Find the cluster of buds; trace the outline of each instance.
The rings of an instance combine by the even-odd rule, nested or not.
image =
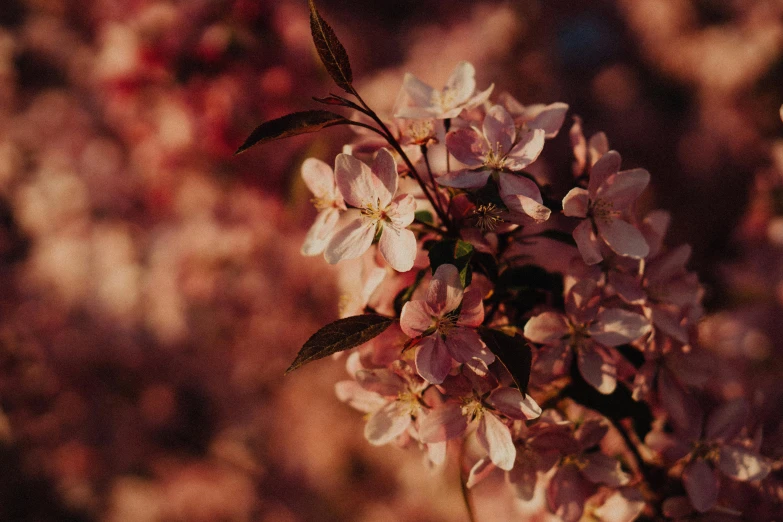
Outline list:
[[[493,86],[479,90],[472,64],[460,62],[441,90],[407,73],[390,122],[374,113],[355,90],[346,52],[311,2],[311,20],[317,48],[333,80],[358,102],[334,95],[317,101],[354,110],[355,120],[325,111],[298,113],[260,125],[240,150],[258,143],[336,125],[353,125],[361,130],[331,167],[318,159],[306,159],[301,171],[319,213],[301,250],[306,255],[322,254],[331,265],[358,258],[362,266],[347,261],[352,277],[341,319],[312,335],[289,370],[334,353],[353,349],[346,362],[352,379],[336,384],[339,398],[368,415],[365,436],[374,446],[390,443],[423,447],[432,465],[444,463],[449,447],[463,448],[464,484],[471,487],[500,469],[526,498],[537,487],[546,488],[548,509],[565,521],[578,521],[587,511],[600,520],[632,520],[641,515],[687,517],[691,511],[735,513],[720,494],[719,468],[729,480],[759,482],[771,471],[771,462],[759,453],[760,433],[751,434],[736,402],[717,406],[702,430],[702,394],[680,378],[674,364],[699,352],[695,326],[702,314],[702,287],[687,267],[690,247],[665,248],[663,240],[670,220],[666,211],[653,211],[640,220],[634,205],[651,180],[646,169],[621,170],[621,158],[602,133],[586,140],[578,117],[569,132],[575,163],[568,175],[574,187],[565,194],[553,194],[536,167],[547,140],[557,137],[569,109],[565,103],[523,105],[506,93],[493,100]]]

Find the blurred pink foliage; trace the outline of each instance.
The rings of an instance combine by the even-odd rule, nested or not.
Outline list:
[[[425,453],[366,444],[359,415],[333,397],[334,384],[344,379],[343,362],[320,361],[283,379],[283,372],[310,334],[335,317],[360,313],[366,304],[390,316],[374,292],[395,296],[413,277],[380,278],[376,258],[332,266],[299,255],[306,231],[316,215],[299,172],[305,157],[333,158],[354,134],[333,128],[317,136],[278,141],[268,151],[231,155],[255,124],[313,105],[308,97],[334,91],[312,47],[306,2],[229,0],[212,2],[9,0],[0,9],[0,298],[0,463],[0,519],[137,521],[466,520],[456,462],[434,441]],[[636,396],[683,403],[681,388],[701,389],[694,412],[713,412],[727,401],[744,399],[750,413],[741,431],[717,444],[773,462],[764,482],[734,481],[714,469],[715,431],[680,426],[681,442],[698,441],[687,458],[666,463],[718,482],[725,512],[698,515],[686,497],[698,479],[671,493],[663,514],[683,520],[729,517],[736,511],[755,521],[783,517],[783,421],[781,377],[783,287],[783,141],[778,110],[783,100],[783,11],[776,1],[622,0],[585,3],[436,1],[368,2],[348,6],[326,0],[320,6],[350,52],[360,90],[375,111],[390,116],[407,71],[436,87],[445,85],[455,63],[472,62],[478,87],[510,92],[524,103],[565,101],[583,120],[588,139],[577,177],[611,147],[623,153],[623,169],[642,166],[654,175],[636,209],[667,208],[671,217],[666,244],[692,246],[681,265],[660,277],[671,250],[653,257],[639,285],[651,293],[668,285],[688,289],[688,306],[661,298],[643,311],[653,326],[650,351],[632,386]],[[619,431],[572,404],[565,416],[584,422],[577,429],[553,412],[522,434],[511,473],[493,472],[487,444],[468,445],[466,458],[480,464],[472,493],[478,520],[557,520],[578,509],[600,520],[631,520],[642,501],[626,478],[639,473]],[[563,130],[529,169],[537,181],[562,198],[574,182],[570,136]],[[584,452],[588,426],[605,434],[600,448],[629,465],[591,475]],[[374,345],[347,359],[357,374],[387,365],[394,357]],[[677,307],[676,326],[699,338],[701,350],[681,353],[666,313]],[[433,123],[433,170],[444,171],[445,131]],[[688,259],[705,287],[705,317],[696,323],[698,293],[684,265]],[[416,395],[420,378],[407,369],[390,378]],[[609,277],[622,302],[631,294],[623,268]],[[552,258],[544,243],[525,253],[533,258]],[[531,458],[537,452],[554,455],[562,466]],[[391,327],[385,334],[405,343],[406,334]],[[650,433],[674,438],[659,422]],[[426,267],[426,256],[419,252],[413,267]],[[651,217],[649,234],[665,233]],[[679,383],[662,391],[653,387],[668,380]],[[502,411],[480,402],[474,411]],[[503,109],[520,118],[509,101]]]

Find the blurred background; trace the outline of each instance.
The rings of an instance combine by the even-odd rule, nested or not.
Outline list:
[[[305,0],[3,0],[0,9],[0,406],[0,521],[466,521],[456,470],[430,471],[419,451],[371,447],[363,440],[361,415],[336,400],[333,383],[345,377],[343,362],[327,360],[282,377],[308,335],[337,316],[337,268],[299,256],[301,241],[315,214],[298,174],[302,160],[313,155],[330,163],[352,132],[341,127],[260,147],[233,158],[232,153],[259,122],[317,105],[309,98],[338,91],[322,68],[312,45]],[[783,259],[783,128],[778,111],[783,99],[783,3],[778,0],[646,0],[548,1],[405,0],[370,2],[319,1],[318,6],[349,52],[358,89],[378,113],[389,113],[406,70],[439,87],[460,59],[476,65],[479,89],[495,82],[495,94],[506,90],[523,103],[564,101],[584,120],[586,135],[603,130],[627,167],[645,166],[653,178],[641,209],[665,208],[673,214],[668,244],[693,244],[693,266],[706,286],[705,344],[728,363],[721,377],[738,393],[763,392],[761,402],[769,447],[783,448],[781,413]],[[571,158],[567,131],[549,145],[541,164],[551,180],[550,194],[560,198],[568,189]],[[479,515],[508,501],[487,494],[476,500]]]

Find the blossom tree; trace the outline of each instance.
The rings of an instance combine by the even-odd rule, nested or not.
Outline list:
[[[350,111],[350,117],[328,110],[308,110],[261,123],[236,152],[242,152],[253,146],[338,125],[351,125],[362,131],[334,160],[334,170],[323,160],[307,158],[301,170],[319,213],[302,249],[303,255],[323,254],[328,264],[356,258],[373,268],[373,277],[354,288],[354,312],[320,329],[305,344],[287,371],[339,352],[352,352],[346,360],[350,379],[336,383],[338,398],[367,415],[365,436],[372,445],[394,444],[423,448],[430,463],[441,466],[451,454],[458,462],[470,519],[478,519],[469,490],[494,475],[505,476],[523,502],[531,501],[537,488],[545,491],[547,509],[562,520],[609,520],[740,514],[720,480],[739,481],[759,489],[775,467],[774,459],[762,453],[763,432],[749,421],[752,404],[710,395],[705,386],[684,378],[671,367],[701,350],[695,326],[701,315],[702,286],[686,266],[691,250],[686,246],[668,250],[663,241],[669,216],[656,210],[639,219],[635,205],[652,177],[645,169],[620,170],[621,158],[601,132],[586,140],[578,116],[569,134],[574,159],[569,192],[556,195],[529,166],[540,163],[547,140],[557,137],[569,106],[562,102],[524,106],[507,93],[492,101],[493,86],[477,91],[476,70],[469,62],[459,62],[441,91],[408,74],[404,78],[392,122],[373,111],[356,90],[347,52],[310,0],[311,29],[317,52],[332,79],[346,94],[313,99],[325,105]],[[447,155],[444,162],[429,161],[435,153]],[[440,138],[446,148],[432,148]]]

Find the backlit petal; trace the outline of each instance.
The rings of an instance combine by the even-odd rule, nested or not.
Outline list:
[[[641,259],[647,256],[649,252],[649,247],[640,231],[634,226],[620,219],[614,219],[610,218],[605,220],[600,219],[596,220],[596,223],[599,233],[614,252],[620,255],[634,258]]]
[[[589,201],[588,192],[584,189],[577,187],[572,189],[567,193],[562,202],[563,212],[566,216],[583,218],[587,216]]]
[[[371,222],[362,220],[358,214],[358,211],[353,210],[357,214],[356,219],[351,221],[344,227],[336,232],[325,248],[324,253],[324,257],[328,263],[333,264],[345,259],[352,259],[360,256],[370,248],[375,234],[375,227]]]

